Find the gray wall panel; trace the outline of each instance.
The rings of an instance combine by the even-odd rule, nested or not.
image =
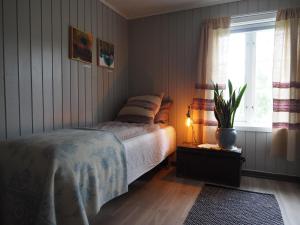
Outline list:
[[[104,119],[103,115],[104,109],[104,107],[100,107],[104,105],[104,99],[103,101],[104,94],[104,90],[103,85],[104,87],[103,78],[103,68],[99,67],[98,66],[97,77],[97,94],[98,108],[97,106],[98,114],[98,121],[103,121]],[[103,13],[103,6],[98,0],[97,3],[97,35],[101,40],[103,37],[103,21],[102,17]]]
[[[128,51],[127,34],[127,20],[106,7],[105,16],[102,12],[103,4],[97,0],[0,0],[0,121],[0,140],[38,132],[47,131],[64,127],[92,126],[104,120],[103,113],[107,115],[106,119],[112,119],[118,108],[116,99],[127,99],[127,92],[123,92],[123,87],[117,85],[119,77],[128,81],[128,54],[121,51]],[[69,59],[69,29],[70,25],[85,31],[92,32],[94,37],[93,56],[93,64],[87,64]],[[116,51],[117,65],[125,65],[122,71],[117,68],[110,74],[107,69],[96,66],[96,38],[102,35],[115,44]],[[109,95],[103,97],[103,89],[109,90],[113,97]],[[105,72],[107,84],[103,85],[103,73]],[[103,105],[104,99],[109,107]]]
[[[32,99],[33,121],[33,132],[36,133],[43,131],[44,127],[43,98],[43,85],[42,62],[42,44],[41,39],[42,39],[41,35],[42,33],[41,29],[42,25],[41,20],[41,0],[30,0],[31,30],[31,58],[32,80]]]
[[[5,112],[5,93],[4,70],[4,65],[3,61],[4,57],[3,47],[3,35],[2,37],[3,31],[3,26],[2,28],[3,22],[3,10],[2,8],[3,4],[3,0],[0,0],[0,44],[0,139],[5,139],[6,137],[6,128],[5,121],[6,117]]]
[[[96,51],[97,47],[96,38],[94,43],[93,50],[93,55],[92,74],[92,80],[91,78],[92,86],[92,123],[93,125],[97,124],[98,120],[98,113],[97,98],[98,100],[97,92],[98,86],[97,77],[97,60]],[[91,4],[91,8],[92,12],[91,13],[92,28],[92,32],[97,38],[97,23],[98,25],[97,16],[97,1],[92,1]]]
[[[42,0],[42,63],[43,85],[43,96],[44,118],[44,130],[49,131],[53,129],[53,84],[52,57],[52,13],[51,15],[52,9],[52,1],[46,0]]]
[[[5,82],[6,112],[7,133],[7,137],[10,138],[20,134],[20,124],[19,117],[20,119],[19,108],[19,88],[18,63],[18,38],[17,9],[17,4],[16,0],[3,0],[3,20],[4,50],[4,62]]]
[[[30,17],[29,4],[29,0],[25,0],[21,1],[19,0],[18,3],[18,49],[19,71],[19,79],[20,101],[20,121],[21,135],[28,134],[32,133],[32,102],[31,89],[32,91],[31,84],[31,71],[30,40]]]
[[[92,82],[91,75],[92,65],[87,66],[89,67],[85,67],[85,113],[86,117],[85,120],[86,126],[90,127],[92,124]],[[84,15],[84,30],[87,32],[91,32],[91,0],[85,0],[84,10],[85,8]],[[94,39],[96,37],[95,35]]]
[[[70,67],[71,93],[71,115],[72,127],[78,127],[79,123],[78,124],[79,119],[78,102],[79,102],[78,93],[78,65],[78,61],[72,60],[70,62]],[[71,0],[70,3],[70,26],[77,27],[78,23],[78,18],[77,14],[78,10],[78,0]]]
[[[79,118],[78,119],[79,123],[79,127],[85,127],[86,123],[86,90],[85,92],[86,84],[85,86],[86,79],[85,68],[90,66],[89,65],[81,62],[78,62],[78,92],[79,98],[78,96],[79,101],[78,102],[78,114]],[[85,30],[85,1],[83,0],[78,0],[78,9],[77,7],[78,13],[78,28],[83,31]]]
[[[61,10],[61,47],[62,45],[61,51],[62,57],[61,55],[62,65],[62,104],[63,110],[62,114],[63,126],[64,128],[68,128],[71,127],[71,84],[70,61],[68,58],[69,53],[68,52],[68,45],[70,17],[70,3],[69,1],[61,0],[62,9]]]
[[[62,91],[62,40],[61,42],[62,34],[62,16],[61,11],[62,9],[61,4],[61,0],[52,0],[52,46],[53,46],[52,50],[53,56],[52,54],[53,60],[52,66],[53,70],[53,117],[54,129],[58,129],[63,127],[63,108],[62,104],[63,100]]]

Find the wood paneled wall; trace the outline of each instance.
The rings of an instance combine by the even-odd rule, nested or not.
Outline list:
[[[208,7],[143,18],[129,21],[129,96],[152,92],[164,92],[174,99],[175,104],[172,110],[170,122],[176,128],[177,134],[177,140],[180,144],[185,138],[186,134],[186,129],[184,125],[185,114],[187,110],[187,105],[191,103],[192,99],[197,70],[197,59],[200,25],[203,19],[210,17],[240,15],[274,10],[281,8],[300,6],[300,0],[240,0],[242,1]],[[300,162],[289,162],[285,160],[275,159],[269,156],[270,148],[270,134],[258,132],[239,132],[239,144],[243,147],[247,161],[245,169],[300,176]]]
[[[128,21],[120,16],[97,0],[0,0],[0,140],[13,138],[18,136],[61,128],[84,126],[91,126],[101,121],[112,119],[120,107],[127,98],[128,86]],[[93,64],[86,64],[68,59],[68,29],[70,25],[78,28],[83,31],[92,32],[94,37],[93,54]],[[96,41],[97,37],[115,44],[115,69],[111,71],[97,66],[96,57]]]

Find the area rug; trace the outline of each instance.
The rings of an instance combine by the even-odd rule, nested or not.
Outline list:
[[[242,225],[284,225],[280,209],[277,201],[274,195],[270,194],[266,194],[240,190],[210,185],[205,185],[203,189],[197,198],[184,223],[184,225]]]

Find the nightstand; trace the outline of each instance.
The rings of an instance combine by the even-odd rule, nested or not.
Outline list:
[[[242,164],[245,160],[241,155],[242,151],[241,149],[237,149],[234,151],[210,149],[197,147],[196,145],[183,144],[177,147],[176,175],[179,177],[186,177],[215,183],[228,185],[238,187],[240,186],[241,170]]]

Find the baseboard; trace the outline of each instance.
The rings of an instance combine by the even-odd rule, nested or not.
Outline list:
[[[246,170],[242,170],[242,176],[247,176],[251,177],[262,178],[276,180],[285,181],[289,182],[300,183],[300,177],[294,176],[285,175],[279,174],[269,173],[256,171]]]

